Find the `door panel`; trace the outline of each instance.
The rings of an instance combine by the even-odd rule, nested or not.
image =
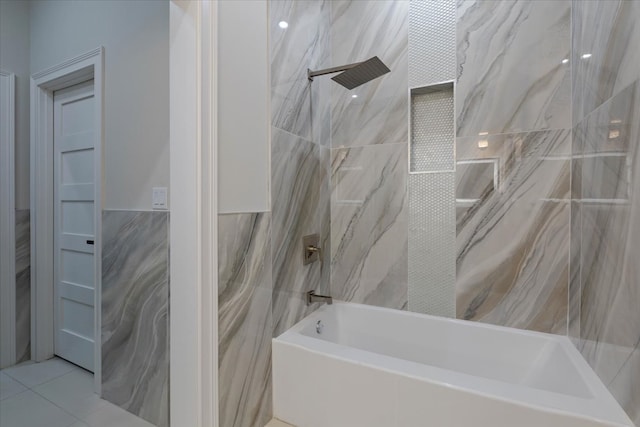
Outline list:
[[[94,257],[95,225],[95,164],[94,159],[95,127],[93,85],[91,81],[54,93],[54,142],[55,242],[55,354],[93,372],[95,336],[95,261]]]

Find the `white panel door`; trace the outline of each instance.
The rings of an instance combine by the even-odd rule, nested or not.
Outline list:
[[[55,322],[55,354],[90,371],[94,371],[95,317],[95,264],[94,260],[95,224],[96,213],[94,200],[95,194],[95,124],[93,80],[54,93],[54,143],[55,257],[54,261],[55,271],[54,310]]]

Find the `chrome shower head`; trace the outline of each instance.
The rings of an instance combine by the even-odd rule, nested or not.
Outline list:
[[[390,69],[376,56],[375,56],[363,62],[316,71],[308,70],[308,78],[312,81],[315,76],[335,73],[343,71],[338,75],[331,79],[350,90],[390,72]]]

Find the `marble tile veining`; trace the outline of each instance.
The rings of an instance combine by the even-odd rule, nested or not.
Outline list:
[[[15,211],[16,229],[16,335],[16,364],[31,358],[30,340],[31,294],[30,289],[31,285],[30,266],[30,212],[27,208]]]
[[[271,258],[271,226],[269,213],[222,215],[218,217],[219,241],[218,253],[220,266],[218,290],[219,318],[219,375],[220,389],[225,391],[220,394],[220,425],[227,427],[262,427],[272,418],[271,390],[271,349],[272,327],[271,303],[272,299]]]
[[[102,390],[103,398],[160,427],[168,426],[169,335],[168,324],[169,273],[168,268],[169,244],[169,212],[104,211],[102,227],[103,242],[102,265]]]
[[[352,63],[365,60],[376,55],[390,68],[391,72],[350,91],[335,83],[331,83],[332,104],[331,111],[331,140],[332,148],[359,146],[388,143],[406,143],[408,138],[408,1],[379,1],[375,0],[359,1],[338,0],[331,2],[332,25],[331,30],[331,54],[333,66]],[[351,98],[355,94],[358,98]]]
[[[333,297],[343,300],[394,308],[406,308],[408,287],[408,257],[407,166],[407,144],[384,144],[375,146],[332,149],[331,249],[331,288]]]
[[[323,175],[320,164],[320,146],[276,128],[272,128],[272,208],[273,306],[274,337],[283,332],[316,308],[306,306],[304,292],[315,289],[319,293],[328,292],[328,264],[318,262],[308,265],[302,265],[302,237],[309,234],[320,233],[326,242],[326,230],[321,229],[328,224],[326,207],[320,205],[321,193],[321,179]]]
[[[570,34],[571,2],[567,0],[553,1],[492,1],[458,0],[456,109],[457,113],[457,137],[464,137],[476,135],[481,132],[493,134],[571,127],[571,82],[570,63],[561,62],[570,56]]]
[[[636,260],[640,248],[636,236],[640,235],[640,180],[637,172],[640,167],[640,83],[636,81],[599,107],[578,124],[576,134],[584,152],[580,182],[581,223],[573,225],[581,230],[580,321],[580,348],[585,358],[636,423],[640,421],[640,312],[637,306],[640,296],[640,266]]]
[[[271,97],[272,125],[319,144],[328,145],[330,136],[330,103],[331,99],[330,80],[327,76],[316,78],[312,83],[308,80],[307,69],[315,70],[330,67],[330,2],[326,0],[315,1],[281,0],[269,2],[270,28]],[[279,25],[281,21],[288,22],[288,27],[283,29]]]
[[[574,123],[578,123],[583,118],[640,77],[640,5],[639,1],[617,0],[596,1],[590,0],[573,1],[573,58],[574,66],[573,91]]]
[[[463,205],[458,201],[457,250],[457,317],[525,329],[566,334],[567,312],[570,208],[569,204],[570,162],[570,130],[560,130],[482,137],[488,141],[488,147],[481,149],[477,147],[477,138],[457,138],[457,161],[477,161],[494,160],[497,168],[497,186],[490,185],[479,199]],[[462,180],[458,180],[458,190],[469,186]],[[465,179],[477,179],[472,172]]]

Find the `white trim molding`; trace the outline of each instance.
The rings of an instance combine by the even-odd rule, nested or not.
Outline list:
[[[0,344],[0,369],[15,364],[17,358],[16,351],[16,295],[15,212],[15,75],[4,71],[0,70],[0,202],[0,233],[3,237],[0,241]]]
[[[217,90],[215,69],[217,64],[217,2],[210,0],[172,0],[170,14],[171,27],[170,40],[170,144],[172,204],[170,235],[170,269],[171,273],[170,312],[170,424],[176,426],[218,427],[218,378],[217,225],[217,188],[216,117]]]
[[[104,107],[104,47],[100,47],[33,75],[31,79],[31,129],[30,176],[31,196],[31,339],[32,359],[36,361],[46,360],[54,355],[54,245],[53,132],[53,95],[56,90],[63,89],[93,79],[94,84],[96,136],[95,145],[95,243],[94,251],[95,302],[95,345],[94,378],[95,390],[99,395],[101,386],[101,225],[103,191],[103,175],[102,160],[104,133],[103,111]]]

